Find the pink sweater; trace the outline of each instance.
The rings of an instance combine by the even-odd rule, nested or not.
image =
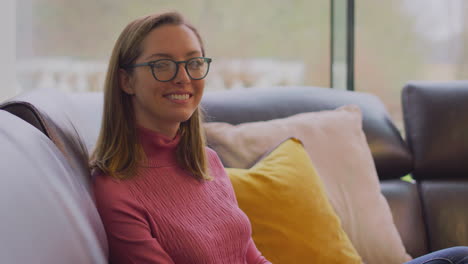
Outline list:
[[[175,156],[176,147],[180,140],[179,136],[172,140],[153,131],[139,127],[139,135],[144,150],[148,158],[148,164],[139,168],[135,178],[119,181],[104,175],[96,175],[94,189],[97,207],[106,230],[110,250],[109,255],[111,263],[144,263],[211,264],[234,264],[269,263],[258,251],[251,237],[251,227],[248,217],[239,209],[231,183],[216,153],[207,147],[210,173],[214,177],[213,181],[199,181],[177,166]]]

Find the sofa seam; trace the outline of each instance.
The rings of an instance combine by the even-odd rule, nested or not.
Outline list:
[[[429,228],[427,218],[427,214],[426,209],[427,209],[425,205],[425,200],[423,196],[422,187],[422,182],[416,181],[417,189],[418,191],[419,201],[421,208],[422,218],[424,226],[426,242],[426,253],[429,252],[431,252],[432,245],[431,244],[431,237],[429,232]]]

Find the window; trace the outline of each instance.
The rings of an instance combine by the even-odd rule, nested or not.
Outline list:
[[[124,26],[133,19],[149,13],[171,10],[177,10],[189,19],[201,32],[206,44],[207,56],[214,58],[207,81],[207,90],[245,88],[257,86],[296,85],[329,86],[330,50],[330,8],[328,0],[302,1],[259,0],[255,1],[244,0],[232,1],[200,0],[159,0],[155,1],[93,0],[17,0],[17,51],[18,67],[17,76],[23,90],[50,87],[70,91],[96,91],[102,89],[107,61],[114,43]]]
[[[468,2],[464,0],[396,0],[388,1],[360,0],[356,2],[355,53],[355,90],[372,93],[380,97],[384,102],[397,125],[401,129],[403,125],[401,113],[400,96],[402,87],[410,80],[441,81],[447,81],[461,79],[468,79],[468,15]]]

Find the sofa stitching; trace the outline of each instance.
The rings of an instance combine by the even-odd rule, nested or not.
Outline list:
[[[425,205],[425,200],[422,193],[423,192],[422,187],[422,183],[418,181],[416,181],[417,191],[419,198],[419,202],[421,207],[422,219],[423,222],[426,235],[425,235],[427,243],[426,244],[426,252],[431,252],[432,245],[431,244],[431,237],[429,232],[430,232],[427,219],[427,209]]]

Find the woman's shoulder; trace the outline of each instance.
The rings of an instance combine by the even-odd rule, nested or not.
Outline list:
[[[93,185],[93,192],[96,206],[100,214],[103,219],[115,219],[129,215],[138,216],[145,213],[145,207],[141,203],[139,199],[137,199],[129,187],[129,180],[120,180],[103,173],[94,174]]]
[[[107,187],[117,188],[121,187],[124,183],[120,180],[110,175],[100,171],[98,171],[92,173],[92,180],[93,186],[104,187],[109,188]]]
[[[207,146],[205,148],[205,152],[206,152],[208,156],[216,156],[217,158],[218,154],[213,149]]]
[[[210,173],[216,178],[226,178],[227,176],[224,166],[220,158],[216,152],[212,149],[206,146],[206,150],[208,162],[208,166],[210,170]]]
[[[209,147],[205,147],[205,149],[208,161],[210,165],[223,166],[220,158],[216,151]]]
[[[118,198],[121,199],[130,196],[130,193],[128,188],[128,184],[127,180],[121,180],[104,173],[100,172],[93,174],[92,186],[96,199],[103,200]]]

